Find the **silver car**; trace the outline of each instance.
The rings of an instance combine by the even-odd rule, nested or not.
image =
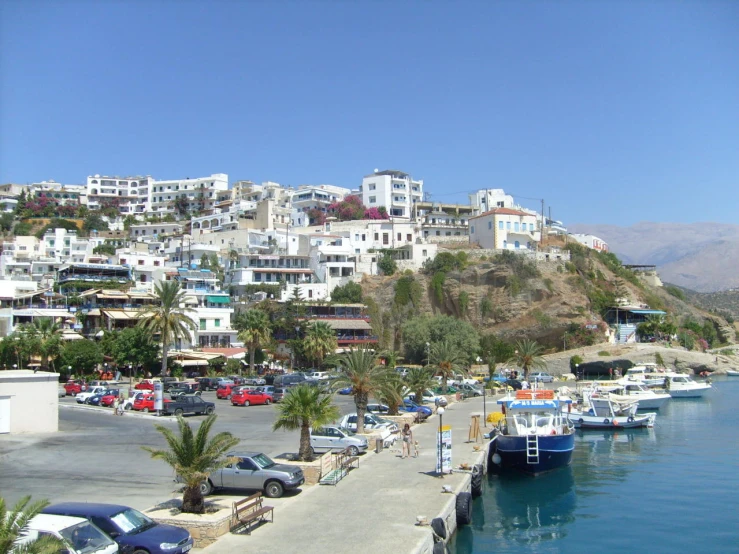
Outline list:
[[[352,456],[356,456],[361,452],[365,452],[368,447],[368,442],[366,438],[357,436],[350,430],[337,426],[324,426],[324,427],[311,430],[310,442],[313,453],[321,453],[330,451],[335,452],[340,452],[345,450]]]

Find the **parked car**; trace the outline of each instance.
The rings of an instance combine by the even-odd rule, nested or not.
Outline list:
[[[133,410],[147,412],[155,410],[155,395],[150,393],[144,393],[142,397],[135,400],[133,404]],[[167,399],[163,399],[164,404],[168,403],[173,401]]]
[[[140,391],[135,393],[130,397],[124,400],[123,407],[124,410],[129,410],[133,409],[134,404],[136,400],[141,399],[148,393],[142,392]]]
[[[232,379],[224,377],[218,377],[217,376],[216,381],[219,387],[223,385],[235,385],[235,383]]]
[[[94,387],[90,387],[86,390],[77,394],[76,399],[77,403],[81,404],[85,403],[90,397],[104,393],[107,389],[105,387],[98,386]]]
[[[529,382],[537,382],[550,383],[554,381],[554,377],[550,374],[546,372],[534,372],[529,375]]]
[[[422,403],[430,403],[436,405],[438,399],[438,405],[442,407],[447,407],[448,402],[445,396],[436,394],[429,389],[423,391]],[[405,397],[416,402],[415,393],[409,393]]]
[[[236,385],[232,383],[221,383],[218,387],[216,393],[216,397],[219,399],[230,399],[232,394],[234,390],[238,388]]]
[[[287,388],[281,387],[274,387],[272,392],[273,400],[274,402],[278,402],[282,401],[284,397],[288,390]]]
[[[505,385],[515,390],[521,390],[522,388],[522,382],[516,379],[509,379],[505,381]]]
[[[256,386],[262,386],[267,384],[265,379],[260,377],[247,377],[243,379],[243,384],[247,385]]]
[[[112,397],[119,396],[119,389],[107,389],[102,392],[94,395],[86,399],[85,403],[91,405],[102,405],[102,399],[107,396]]]
[[[61,398],[66,397],[67,395],[67,393],[65,387],[61,385],[59,385],[58,388],[58,397]]]
[[[204,401],[199,395],[181,395],[174,399],[163,404],[162,414],[167,415],[173,414],[174,415],[197,414],[209,415],[215,412],[215,403]]]
[[[274,394],[275,388],[274,386],[270,385],[261,385],[263,386],[258,386],[256,390],[258,390],[267,394],[272,395]]]
[[[106,535],[117,543],[122,553],[183,554],[192,548],[193,540],[188,531],[176,526],[160,524],[135,509],[123,505],[77,502],[66,502],[49,506],[43,509],[43,513],[85,518],[101,529]]]
[[[149,379],[145,379],[135,385],[134,388],[138,390],[146,390],[153,391],[155,387],[155,382],[159,380]]]
[[[201,395],[201,391],[199,389],[199,384],[196,382],[192,383],[179,383],[175,386],[169,389],[170,398],[174,399],[181,395],[186,394],[192,394]]]
[[[425,406],[420,405],[408,399],[404,399],[404,403],[400,405],[400,410],[411,413],[416,413],[419,419],[426,419],[433,413],[432,409]]]
[[[199,387],[201,391],[217,390],[218,386],[218,379],[211,377],[201,377],[198,381]]]
[[[371,403],[367,405],[367,410],[369,413],[380,414],[386,414],[389,412],[389,408],[387,405],[375,403]]]
[[[343,388],[337,390],[338,394],[345,395],[351,395],[353,391],[353,387],[351,386],[350,386]]]
[[[118,545],[100,529],[85,518],[61,515],[43,514],[38,514],[28,522],[27,531],[20,536],[15,544],[18,548],[30,541],[35,540],[43,536],[52,536],[64,542],[64,549],[59,551],[70,554],[85,554],[95,552],[101,554],[116,554],[119,550]]]
[[[227,456],[237,458],[235,462],[228,466],[212,473],[201,485],[201,491],[203,495],[207,495],[217,488],[228,488],[254,490],[261,490],[267,497],[274,498],[281,497],[285,490],[295,489],[305,482],[302,470],[296,466],[276,463],[263,453],[255,452],[228,453]]]
[[[161,379],[163,388],[163,391],[167,392],[168,391],[173,387],[178,385],[179,381],[178,379],[179,378],[166,376]]]
[[[396,433],[399,432],[399,427],[395,422],[381,417],[376,414],[370,413],[365,413],[364,418],[364,428],[369,430],[386,429],[392,433]],[[356,431],[358,417],[356,413],[351,413],[344,416],[339,422],[339,426],[350,430],[351,431]]]
[[[317,371],[309,373],[307,377],[316,380],[328,380],[329,378],[329,373],[324,371]]]
[[[87,389],[87,385],[85,381],[79,380],[69,380],[64,386],[67,395],[75,396],[79,393],[84,391]]]
[[[482,396],[484,393],[483,389],[478,385],[474,385],[466,384],[462,383],[457,386],[457,390],[462,393],[467,397],[473,396],[475,397]]]
[[[100,406],[110,407],[112,406],[116,398],[120,396],[120,392],[119,389],[109,389],[102,397],[100,401]]]
[[[258,389],[254,389],[247,387],[240,387],[235,390],[231,396],[231,402],[233,406],[241,405],[239,406],[261,405],[261,404],[268,405],[272,403],[273,399],[272,395],[266,393]]]
[[[288,387],[298,385],[304,383],[309,380],[301,373],[292,373],[294,374],[276,375],[273,384],[276,387]]]
[[[350,455],[355,456],[361,452],[365,452],[369,446],[366,438],[357,436],[350,430],[337,426],[324,426],[324,427],[311,430],[310,441],[311,448],[314,454],[331,451],[342,451],[347,450]]]

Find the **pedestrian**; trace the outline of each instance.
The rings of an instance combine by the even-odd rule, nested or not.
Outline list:
[[[116,416],[119,415],[119,410],[120,400],[119,396],[116,396],[113,402],[114,415]]]
[[[609,368],[609,372],[610,380],[613,380],[613,368],[611,368],[613,367]]]
[[[438,396],[437,395],[434,402],[435,404],[435,409],[434,413],[437,413],[440,405],[440,400]]]
[[[411,453],[411,446],[413,442],[413,436],[412,432],[408,423],[406,423],[403,428],[402,433],[402,453],[401,458],[410,457]]]

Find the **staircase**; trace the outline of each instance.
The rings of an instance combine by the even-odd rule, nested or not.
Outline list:
[[[635,324],[622,324],[617,327],[616,342],[619,344],[624,344],[630,342],[635,342],[636,333],[637,327]]]
[[[539,464],[539,458],[538,435],[527,435],[526,439],[527,455],[527,464]]]

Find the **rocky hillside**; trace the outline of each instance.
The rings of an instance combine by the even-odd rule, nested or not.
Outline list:
[[[534,339],[552,351],[561,350],[567,340],[575,341],[579,338],[570,336],[575,327],[580,332],[585,326],[602,324],[601,314],[619,298],[627,304],[643,304],[670,312],[678,321],[689,317],[701,322],[709,318],[714,324],[722,342],[735,342],[734,329],[718,316],[706,313],[673,296],[661,288],[653,288],[643,283],[632,273],[620,266],[614,255],[605,255],[575,246],[571,262],[552,261],[535,263],[517,255],[496,256],[477,250],[465,250],[463,254],[445,252],[439,256],[447,259],[435,270],[390,276],[365,277],[361,283],[365,299],[370,300],[373,329],[383,340],[382,347],[393,347],[389,337],[396,336],[404,322],[419,314],[444,314],[468,321],[482,334],[492,333],[506,340],[526,338]],[[460,256],[467,261],[460,263],[453,262]]]

